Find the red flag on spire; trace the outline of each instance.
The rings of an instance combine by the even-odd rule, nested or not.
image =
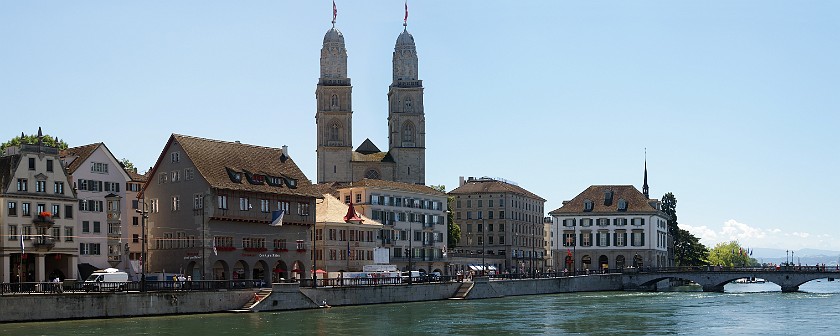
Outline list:
[[[404,21],[404,25],[407,24],[408,12],[407,0],[405,2],[405,12]]]
[[[337,8],[334,0],[333,2],[333,19],[332,23],[335,23],[337,16]]]

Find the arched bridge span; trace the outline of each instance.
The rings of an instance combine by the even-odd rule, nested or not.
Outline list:
[[[702,286],[704,292],[723,292],[725,284],[738,279],[747,278],[760,278],[779,285],[783,292],[794,292],[799,290],[799,286],[809,281],[824,278],[835,278],[840,277],[840,273],[836,270],[828,270],[816,268],[808,269],[774,270],[760,268],[724,269],[719,271],[711,267],[704,270],[677,269],[636,270],[623,272],[622,279],[624,288],[630,290],[652,285],[657,282],[667,279],[682,279],[694,282]]]

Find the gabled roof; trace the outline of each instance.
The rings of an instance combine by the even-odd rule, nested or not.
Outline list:
[[[344,217],[347,213],[349,206],[340,201],[339,199],[330,194],[324,194],[324,201],[316,204],[316,220],[320,223],[345,223]],[[358,212],[357,215],[363,220],[361,224],[364,225],[380,226],[383,225],[369,218]]]
[[[376,146],[373,143],[368,137],[366,140],[354,151],[363,154],[369,154],[378,153],[382,151]]]
[[[75,156],[76,158],[69,162],[69,164],[67,167],[69,173],[74,174],[84,161],[86,161],[99,146],[104,144],[100,142],[76,147],[68,148],[60,152],[60,157],[64,159],[70,156]]]
[[[551,215],[560,214],[594,214],[641,213],[656,214],[661,212],[649,203],[658,201],[656,200],[650,200],[642,193],[632,185],[592,185],[559,208],[550,212]],[[623,211],[618,211],[619,200],[622,199],[627,202],[627,209]],[[605,202],[605,195],[607,191],[612,191],[612,202]],[[592,202],[593,207],[591,211],[585,211],[585,203],[587,200]]]
[[[148,177],[147,175],[139,174],[135,171],[133,170],[126,169],[127,174],[128,174],[131,181],[134,182],[144,182],[148,181]]]
[[[519,186],[494,179],[484,178],[480,179],[472,179],[468,181],[463,185],[449,192],[449,194],[458,195],[465,194],[488,193],[511,193],[545,202],[545,199]]]
[[[338,189],[345,189],[355,187],[366,187],[388,189],[392,190],[405,191],[431,195],[434,196],[445,196],[446,194],[430,187],[423,185],[381,180],[375,179],[363,179],[349,184]]]
[[[195,166],[198,174],[207,181],[212,188],[228,190],[239,190],[320,198],[321,194],[317,193],[311,182],[288,155],[284,154],[282,149],[209,139],[176,134],[172,134],[149,176],[154,176],[160,164],[173,142],[177,142]],[[292,181],[296,183],[296,188],[289,187],[288,182],[279,185],[272,185],[267,181],[269,177],[281,178],[285,181]],[[245,177],[248,174],[265,176],[266,181],[259,183],[252,183]],[[230,176],[230,172],[243,174],[239,182],[234,182]]]

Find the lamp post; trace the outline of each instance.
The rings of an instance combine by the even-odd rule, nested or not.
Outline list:
[[[482,218],[482,240],[480,245],[481,247],[482,265],[481,272],[482,270],[482,275],[486,275],[486,269],[485,256],[486,250],[485,246],[486,242],[486,220]]]
[[[141,280],[141,286],[140,291],[145,293],[146,289],[146,275],[147,254],[146,256],[147,248],[146,242],[147,240],[147,235],[146,228],[148,217],[148,212],[147,205],[145,201],[141,201],[142,206],[143,210],[135,209],[136,212],[141,214]]]
[[[411,218],[407,218],[409,219],[409,240],[408,261],[408,273],[409,277],[408,278],[409,284],[413,284],[412,273],[412,264],[413,246],[412,244],[413,240],[412,223]]]

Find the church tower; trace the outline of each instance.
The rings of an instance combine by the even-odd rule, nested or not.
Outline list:
[[[328,182],[352,182],[351,166],[352,152],[352,119],[351,80],[347,76],[347,54],[343,35],[339,30],[335,29],[333,20],[333,26],[324,36],[320,59],[320,76],[316,89],[317,110],[316,114],[317,140],[317,183]]]
[[[416,184],[425,184],[425,120],[422,81],[418,79],[418,58],[413,36],[405,29],[397,39],[393,56],[393,79],[388,92],[389,112],[388,121],[389,133],[389,153],[396,163],[394,175],[394,181]]]

